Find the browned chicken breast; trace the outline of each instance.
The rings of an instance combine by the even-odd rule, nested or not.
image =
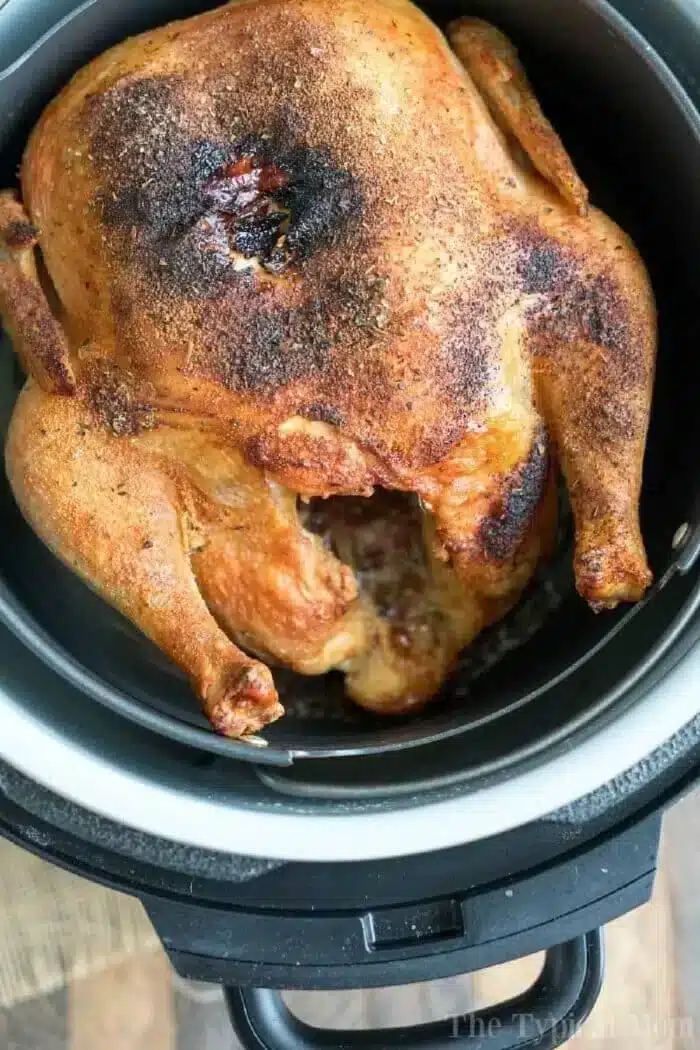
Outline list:
[[[47,108],[32,136],[22,165],[22,194],[0,196],[0,309],[29,377],[14,414],[6,450],[8,476],[28,522],[54,552],[136,624],[188,673],[215,730],[233,737],[257,731],[283,713],[268,665],[284,664],[306,675],[343,669],[351,697],[375,711],[406,712],[432,698],[465,645],[514,605],[552,544],[555,528],[554,477],[561,466],[572,503],[576,532],[575,573],[579,592],[596,610],[640,598],[651,581],[637,515],[655,357],[655,307],[644,266],[626,234],[592,206],[562,144],[535,100],[512,46],[495,28],[463,18],[442,32],[406,0],[240,0],[125,42],[86,66]]]

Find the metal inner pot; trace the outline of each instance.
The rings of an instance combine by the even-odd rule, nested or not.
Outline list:
[[[0,549],[0,615],[22,643],[6,642],[15,656],[5,689],[16,709],[23,708],[43,731],[68,738],[84,751],[96,750],[121,770],[175,784],[178,791],[223,790],[221,801],[263,808],[280,804],[266,785],[222,759],[241,758],[267,765],[285,765],[297,760],[361,756],[365,765],[343,764],[335,780],[359,785],[353,804],[374,809],[398,791],[403,805],[416,804],[420,790],[453,791],[456,783],[482,784],[509,777],[594,733],[633,706],[654,666],[692,618],[698,597],[694,576],[677,577],[641,607],[594,616],[573,590],[568,548],[563,550],[547,588],[534,589],[506,627],[519,642],[477,676],[457,673],[446,687],[444,701],[407,721],[378,721],[337,703],[338,682],[293,677],[284,685],[292,713],[264,733],[270,745],[262,750],[216,737],[207,727],[184,678],[142,637],[53,558],[23,522],[4,479],[0,484],[0,504],[6,540]],[[650,270],[660,313],[660,350],[642,504],[642,526],[655,576],[661,578],[675,557],[672,540],[681,523],[696,520],[696,448],[699,419],[695,406],[697,313],[693,306],[700,239],[700,201],[695,176],[700,167],[700,121],[688,98],[648,44],[608,6],[588,0],[572,0],[565,7],[553,0],[472,0],[468,4],[426,3],[424,8],[440,23],[466,10],[492,20],[510,34],[519,47],[538,94],[590,188],[593,201],[608,212],[633,236]],[[55,26],[24,58],[0,72],[0,153],[3,185],[11,184],[27,133],[46,101],[85,60],[127,35],[208,6],[196,0],[128,0],[116,7],[105,0],[92,0],[55,28],[59,5],[36,1],[36,19],[16,23],[14,39],[19,52],[36,40],[36,32]],[[6,346],[0,358],[3,431],[21,379]],[[328,795],[325,763],[311,763],[304,780],[319,785],[319,793]],[[337,692],[329,714],[316,718],[325,696]],[[527,618],[535,607],[539,629],[528,637]],[[481,648],[503,639],[503,628],[497,628]],[[420,744],[420,758],[399,753]],[[1,15],[13,17],[12,0]]]

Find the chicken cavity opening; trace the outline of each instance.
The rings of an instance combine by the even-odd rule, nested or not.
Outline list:
[[[354,571],[357,582],[365,643],[360,651],[340,667],[346,672],[348,693],[363,706],[380,712],[401,713],[420,705],[436,694],[462,649],[480,629],[482,621],[453,569],[437,559],[434,553],[432,518],[424,512],[416,495],[379,489],[370,497],[333,497],[300,504],[299,513],[304,528],[320,537],[327,548]]]

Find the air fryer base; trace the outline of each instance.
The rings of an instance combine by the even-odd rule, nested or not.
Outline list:
[[[529,874],[514,874],[486,887],[470,890],[468,869],[464,871],[461,887],[448,896],[415,902],[409,877],[403,881],[407,902],[381,908],[371,900],[358,910],[324,911],[322,903],[303,914],[294,908],[294,900],[286,902],[289,910],[227,909],[224,917],[218,907],[173,902],[146,895],[141,898],[175,968],[184,977],[236,986],[317,989],[365,988],[435,979],[471,972],[570,941],[648,901],[652,891],[661,822],[658,813],[600,843]],[[382,896],[382,866],[376,872],[377,895]]]
[[[363,986],[378,958],[362,940],[370,911],[376,915],[375,931],[386,927],[385,920],[412,901],[412,922],[419,930],[426,914],[422,902],[447,901],[436,916],[443,924],[440,941],[401,945],[383,953],[382,983],[437,977],[435,955],[447,954],[446,969],[487,965],[483,941],[493,941],[493,957],[506,949],[517,955],[532,949],[516,938],[536,926],[553,922],[540,947],[584,931],[645,900],[650,890],[662,811],[700,779],[700,716],[642,764],[604,788],[543,819],[494,838],[410,858],[346,863],[284,863],[191,849],[105,821],[42,788],[0,763],[0,833],[57,864],[142,898],[182,973],[220,980],[254,981],[293,986],[320,980],[313,968],[327,967],[328,986]],[[307,959],[287,954],[288,973],[275,968],[285,963],[278,951],[311,938]],[[326,924],[345,933],[329,938],[319,932]],[[225,965],[216,977],[218,957]],[[460,933],[459,916],[468,917]],[[428,907],[429,925],[437,920]]]
[[[556,1026],[560,1037],[546,1045],[559,1046],[586,1017],[596,999],[602,978],[601,937],[595,928],[647,901],[652,889],[663,806],[688,789],[700,772],[700,724],[696,732],[679,734],[673,748],[676,762],[660,756],[661,776],[650,775],[654,761],[604,797],[585,799],[581,809],[553,814],[552,819],[493,840],[424,857],[367,865],[286,865],[276,870],[240,871],[246,881],[240,884],[160,870],[134,857],[123,858],[122,877],[110,884],[139,894],[176,969],[182,976],[226,984],[233,1025],[244,1047],[337,1047],[339,1033],[305,1031],[282,1003],[278,988],[350,988],[409,983],[468,972],[545,949],[545,968],[537,984],[515,1002],[442,1022],[432,1034],[422,1027],[408,1032],[349,1033],[344,1045],[385,1050],[391,1045],[440,1049],[457,1045],[456,1034],[467,1044],[487,1021],[499,1025],[504,1038],[510,1024],[514,1038],[502,1047],[527,1045],[520,1022],[524,1015],[535,1019],[539,1033],[567,1006]],[[22,814],[11,835],[56,860],[76,866],[76,850],[66,834],[33,826],[17,806],[0,799],[0,829],[7,834],[9,818]],[[83,858],[99,868],[80,872],[105,880],[104,849],[92,849]],[[665,772],[668,783],[662,796],[658,791]],[[85,814],[95,837],[95,821]],[[139,842],[142,851],[154,843]]]
[[[0,763],[0,833],[66,867],[141,898],[176,968],[183,976],[238,985],[226,989],[236,1034],[244,1047],[336,1048],[339,1033],[303,1033],[274,988],[339,988],[397,984],[468,972],[545,948],[545,967],[538,983],[516,1002],[439,1023],[440,1032],[357,1033],[365,1050],[457,1047],[455,1032],[465,1044],[489,1022],[514,1035],[509,1047],[525,1045],[520,1018],[533,1018],[539,1034],[565,1006],[551,1048],[569,1038],[591,1009],[603,980],[599,933],[589,931],[648,900],[652,889],[662,809],[692,787],[700,775],[700,716],[638,766],[596,792],[538,822],[498,837],[433,854],[358,864],[282,864],[191,849],[111,824],[48,792]]]
[[[586,932],[646,901],[652,891],[662,807],[688,788],[700,774],[700,725],[696,741],[684,759],[666,770],[666,792],[658,798],[659,779],[640,772],[634,790],[607,793],[608,805],[591,797],[587,804],[590,819],[570,821],[566,812],[492,840],[414,858],[361,864],[287,864],[201,853],[114,827],[40,789],[8,768],[0,769],[0,833],[49,860],[141,898],[178,972],[194,979],[267,987],[335,988],[398,984],[466,972],[551,946]],[[44,819],[22,807],[20,801],[43,813]]]

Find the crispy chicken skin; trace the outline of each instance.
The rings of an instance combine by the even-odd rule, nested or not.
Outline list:
[[[593,206],[558,136],[543,115],[511,45],[494,27],[461,18],[444,35],[407,0],[240,0],[127,41],[86,66],[48,107],[32,135],[21,170],[22,202],[10,192],[0,196],[0,310],[29,378],[15,409],[6,447],[7,472],[23,514],[54,552],[144,631],[188,673],[215,730],[234,737],[257,731],[283,713],[267,663],[283,663],[305,674],[345,670],[350,696],[378,712],[417,709],[436,693],[462,647],[514,605],[553,542],[555,469],[563,469],[576,521],[575,575],[579,592],[596,610],[639,599],[651,581],[637,515],[655,358],[655,308],[645,268],[626,234]]]

